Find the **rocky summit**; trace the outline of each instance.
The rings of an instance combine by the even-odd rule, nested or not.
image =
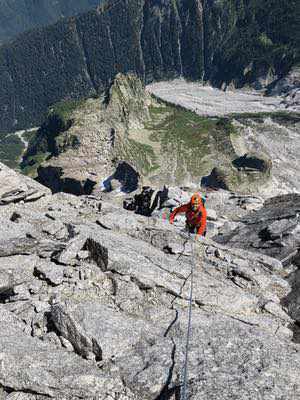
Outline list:
[[[300,398],[299,372],[300,368],[299,325],[299,276],[296,271],[299,260],[299,195],[288,195],[264,201],[256,197],[238,195],[222,190],[208,193],[206,205],[208,209],[208,236],[195,242],[184,234],[182,220],[171,226],[158,211],[148,218],[123,209],[110,200],[94,196],[53,193],[36,182],[0,164],[0,278],[0,397],[6,400],[19,399],[34,400],[47,399],[150,400],[179,399],[182,392],[191,274],[193,269],[194,288],[187,379],[188,400],[232,399],[247,400],[287,399],[295,400]],[[190,195],[178,188],[169,189],[173,205]]]
[[[118,74],[104,97],[91,99],[79,102],[60,102],[51,107],[43,124],[32,137],[21,164],[22,171],[35,178],[55,192],[63,191],[74,194],[90,194],[99,187],[101,182],[120,181],[123,192],[136,189],[137,183],[159,187],[165,184],[185,186],[204,184],[231,190],[255,193],[272,186],[273,174],[281,182],[288,182],[281,176],[288,170],[293,186],[298,186],[298,177],[294,176],[291,161],[283,171],[283,161],[273,169],[273,158],[278,157],[272,146],[267,141],[261,152],[256,143],[260,137],[257,132],[265,127],[264,119],[259,123],[250,117],[224,115],[219,117],[198,115],[197,113],[158,98],[151,94],[151,88],[146,88],[135,74]],[[300,117],[296,114],[284,114],[284,123],[298,134]],[[286,138],[287,152],[297,153],[297,148],[291,138],[290,144]],[[286,126],[279,122],[278,141],[286,134]],[[254,144],[248,139],[250,127],[254,131],[252,135],[257,137]],[[278,120],[271,112],[269,121]]]

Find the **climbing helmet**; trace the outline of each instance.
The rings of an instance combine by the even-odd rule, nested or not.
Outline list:
[[[193,211],[197,211],[200,207],[202,204],[202,198],[200,194],[199,193],[195,193],[191,198],[190,205],[191,203],[191,208]]]

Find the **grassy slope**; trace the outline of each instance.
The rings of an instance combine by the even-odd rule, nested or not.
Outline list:
[[[156,177],[162,182],[170,182],[168,177],[175,176],[175,183],[180,184],[189,180],[199,182],[202,177],[209,174],[214,167],[219,167],[224,171],[231,188],[240,188],[245,189],[249,183],[259,184],[268,176],[260,175],[248,175],[233,168],[232,161],[239,156],[235,152],[235,141],[240,141],[240,136],[232,121],[234,119],[246,121],[247,119],[263,122],[264,118],[269,117],[282,124],[298,123],[300,119],[299,113],[283,113],[234,114],[227,118],[213,118],[201,117],[190,111],[152,99],[152,103],[149,109],[150,118],[144,118],[144,129],[136,128],[137,134],[132,136],[130,128],[117,153],[111,155],[132,163],[144,177],[150,180]],[[72,112],[82,106],[82,102],[58,103],[50,109],[46,122],[35,135],[31,137],[29,149],[22,165],[23,172],[31,176],[35,176],[37,168],[42,162],[53,155],[53,150],[62,152],[73,143],[68,132],[68,128],[72,122]],[[57,124],[52,124],[54,116]]]
[[[24,144],[19,137],[13,134],[8,134],[4,136],[1,136],[0,141],[0,160],[10,168],[17,169],[19,165],[20,159],[25,148]]]
[[[235,129],[227,119],[217,119],[201,117],[182,108],[155,102],[150,107],[150,118],[145,123],[145,130],[148,137],[146,141],[142,134],[138,138],[129,136],[122,145],[118,157],[133,163],[143,176],[152,176],[167,170],[166,165],[171,159],[177,167],[173,171],[170,162],[170,172],[176,176],[178,182],[183,181],[187,172],[197,179],[210,172],[217,161],[218,165],[228,164],[228,159],[233,159],[235,155],[231,142],[231,135],[237,135]],[[74,142],[68,136],[68,128],[72,122],[72,112],[81,106],[82,102],[71,102],[57,103],[49,111],[46,121],[36,135],[31,138],[28,151],[22,164],[23,172],[31,176],[35,175],[38,167],[47,157],[63,151]]]
[[[76,138],[68,136],[67,132],[72,123],[71,115],[73,111],[80,107],[84,102],[83,100],[77,101],[73,100],[71,101],[59,102],[53,105],[49,110],[45,122],[37,132],[29,138],[29,145],[21,164],[21,168],[23,173],[32,177],[36,177],[38,168],[47,158],[57,154],[67,149],[68,147],[76,144]]]
[[[140,172],[150,180],[159,177],[161,181],[167,182],[169,176],[174,176],[176,185],[191,180],[199,182],[203,176],[208,175],[215,166],[219,167],[224,171],[228,182],[232,188],[238,188],[243,181],[245,186],[268,177],[261,175],[247,175],[237,171],[232,165],[232,161],[238,157],[234,148],[234,142],[239,139],[239,133],[233,125],[231,119],[225,118],[213,118],[201,117],[190,111],[167,104],[154,102],[150,108],[150,120],[145,123],[146,132],[140,134],[139,142],[135,137],[134,143],[130,141],[124,152],[120,156],[133,163]]]

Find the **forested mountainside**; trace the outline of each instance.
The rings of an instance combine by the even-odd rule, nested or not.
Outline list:
[[[13,42],[0,48],[0,132],[10,131],[40,123],[43,115],[48,106],[60,100],[87,97],[100,93],[109,86],[117,72],[135,72],[146,82],[182,76],[192,80],[204,79],[218,86],[231,84],[238,87],[248,84],[263,86],[283,75],[295,64],[299,62],[299,27],[297,23],[299,12],[298,1],[268,0],[263,2],[256,0],[118,0],[109,0],[88,13],[60,21],[54,25],[24,34]]]
[[[300,40],[300,3],[296,0],[287,1],[283,0],[204,0],[205,29],[206,37],[205,43],[207,47],[205,52],[207,79],[211,79],[218,84],[224,81],[254,82],[258,77],[272,80],[276,76],[285,74],[292,64],[299,62]]]
[[[0,43],[3,43],[21,33],[32,28],[48,25],[54,23],[60,18],[74,15],[85,11],[98,5],[102,0],[29,0],[0,0]]]

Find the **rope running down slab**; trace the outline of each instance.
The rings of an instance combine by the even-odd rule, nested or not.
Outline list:
[[[195,263],[195,245],[196,235],[192,243],[192,257],[191,276],[190,274],[191,280],[190,288],[189,305],[188,324],[186,340],[185,355],[185,359],[183,373],[183,388],[181,398],[181,400],[187,400],[187,386],[188,364],[188,360],[189,348],[191,333],[192,312],[193,292],[194,275]],[[190,234],[189,237],[191,237]]]

